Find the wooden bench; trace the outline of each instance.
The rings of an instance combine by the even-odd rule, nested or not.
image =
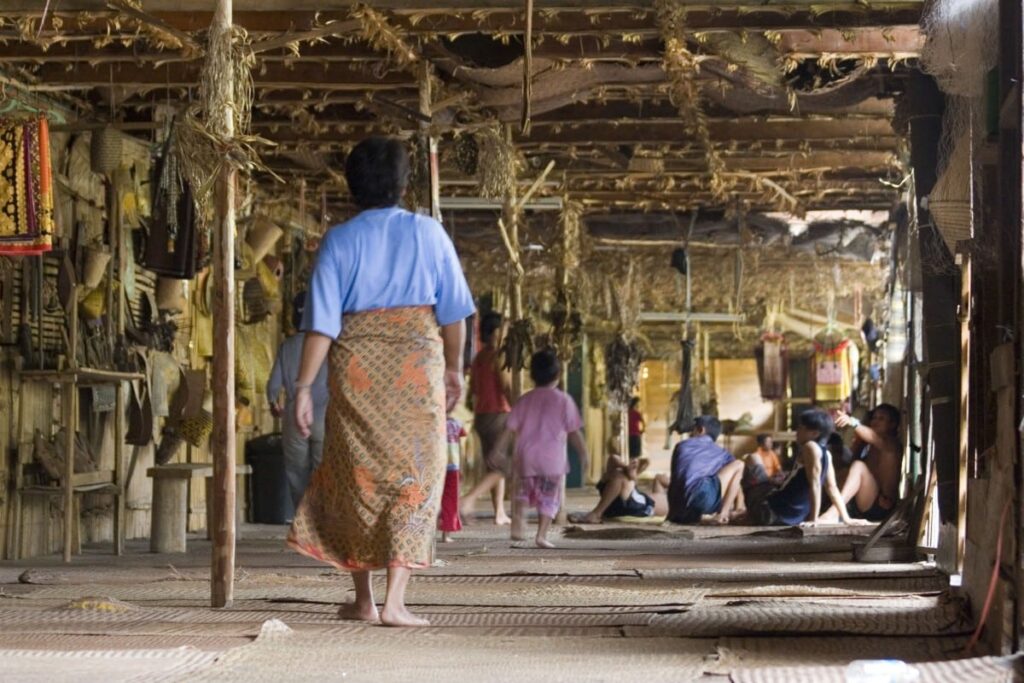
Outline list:
[[[188,506],[188,484],[190,480],[211,474],[214,468],[210,463],[176,463],[152,467],[147,470],[147,476],[153,478],[153,499],[152,506],[150,548],[153,553],[186,553],[187,510]]]

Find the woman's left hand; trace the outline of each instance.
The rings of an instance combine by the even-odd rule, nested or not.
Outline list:
[[[457,370],[446,370],[444,379],[446,394],[446,411],[451,412],[457,404],[461,396],[462,390],[462,373]]]

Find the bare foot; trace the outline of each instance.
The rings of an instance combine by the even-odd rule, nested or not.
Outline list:
[[[495,525],[500,526],[505,526],[511,524],[511,519],[503,510],[499,513],[495,515]]]
[[[365,605],[354,602],[342,604],[338,611],[338,617],[343,620],[374,622],[379,621],[379,615],[376,606],[372,603]]]
[[[467,506],[466,504],[462,504],[459,508],[459,513],[461,520],[465,523],[472,523],[473,519],[474,511],[471,506]]]
[[[547,549],[554,549],[556,546],[545,538],[537,537],[535,540],[536,545],[540,548]]]
[[[568,521],[577,524],[600,524],[604,522],[600,516],[591,512],[586,514],[580,513],[573,513],[568,516]]]
[[[385,606],[381,613],[380,621],[383,625],[391,627],[422,627],[429,626],[430,622],[426,619],[414,616],[404,605],[399,608],[390,608]]]

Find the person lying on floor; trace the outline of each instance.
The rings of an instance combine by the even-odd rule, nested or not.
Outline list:
[[[793,466],[781,487],[773,490],[769,487],[764,487],[757,493],[752,492],[748,498],[748,512],[743,522],[758,525],[817,525],[820,521],[823,488],[834,505],[842,500],[835,478],[835,473],[827,443],[834,429],[833,420],[827,412],[819,409],[806,410],[799,416],[796,434],[799,451]],[[845,508],[841,506],[841,520],[847,524],[860,523],[848,515]]]
[[[898,436],[901,415],[897,408],[889,404],[880,404],[871,411],[868,425],[840,411],[836,419],[836,424],[841,427],[852,426],[857,440],[864,444],[859,458],[852,463],[841,488],[843,507],[853,517],[875,522],[884,520],[898,502],[902,454]],[[833,522],[839,518],[835,505],[822,515],[822,521]]]
[[[689,438],[677,444],[671,457],[671,471],[668,494],[668,521],[683,524],[691,524],[703,521],[724,524],[745,512],[744,496],[740,486],[744,464],[715,443],[721,432],[721,423],[713,416],[703,415],[697,417]]]
[[[600,495],[599,503],[587,514],[573,514],[568,518],[574,523],[597,524],[606,519],[625,517],[641,517],[662,516],[666,514],[668,508],[667,491],[669,483],[668,477],[663,474],[656,475],[653,482],[653,488],[650,495],[640,490],[637,485],[637,476],[647,468],[648,460],[643,458],[629,459],[623,458],[618,443],[622,428],[614,420],[607,446],[606,466],[601,479],[596,486]]]

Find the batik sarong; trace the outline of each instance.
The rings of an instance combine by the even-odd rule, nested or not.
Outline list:
[[[329,403],[327,409],[323,458],[295,515],[288,541],[299,552],[346,570],[367,570],[388,567],[426,568],[432,564],[432,548],[447,461],[443,346],[433,307],[405,307],[345,314],[340,337],[333,344],[329,356]]]
[[[50,250],[53,228],[53,203],[52,172],[50,164],[48,125],[46,119],[41,118],[28,121],[0,120],[0,254],[13,255],[39,254]]]

